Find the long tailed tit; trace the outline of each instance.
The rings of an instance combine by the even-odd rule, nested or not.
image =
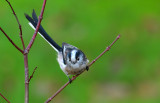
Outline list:
[[[40,26],[38,32],[54,49],[58,54],[58,56],[57,60],[60,66],[60,67],[64,73],[68,76],[70,82],[71,84],[71,78],[70,80],[69,75],[75,75],[79,74],[85,70],[85,69],[88,70],[88,66],[87,65],[89,61],[83,52],[76,47],[66,43],[62,43],[62,47],[59,46],[47,33],[43,28],[40,24]],[[34,10],[33,9],[32,18],[28,15],[26,13],[25,16],[29,22],[29,25],[34,29],[36,28],[38,21],[37,15],[36,14]]]

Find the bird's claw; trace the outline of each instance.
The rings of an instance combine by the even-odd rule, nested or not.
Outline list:
[[[86,70],[88,71],[89,70],[89,66],[86,66]]]
[[[68,76],[69,80],[70,85],[72,82],[72,78],[71,80]]]

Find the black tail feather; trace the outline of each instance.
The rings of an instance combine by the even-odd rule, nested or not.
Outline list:
[[[38,31],[41,35],[42,36],[53,46],[59,51],[62,51],[62,48],[51,38],[43,28],[40,24],[40,26]],[[25,14],[25,16],[30,23],[36,28],[38,21],[37,15],[36,14],[34,10],[33,9],[32,15],[32,19],[29,15]]]

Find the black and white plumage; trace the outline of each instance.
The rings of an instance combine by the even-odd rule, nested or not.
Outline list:
[[[88,69],[87,65],[89,61],[86,57],[84,53],[76,47],[66,43],[62,43],[62,47],[59,46],[47,33],[43,28],[40,24],[40,26],[38,32],[54,49],[58,54],[58,56],[57,60],[63,72],[69,77],[69,75],[76,75],[82,72],[86,69]],[[34,10],[33,9],[32,18],[28,15],[26,13],[25,16],[29,22],[29,25],[34,29],[36,28],[38,21],[37,15],[36,14]]]

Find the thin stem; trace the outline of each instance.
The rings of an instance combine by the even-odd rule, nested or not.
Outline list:
[[[32,38],[30,42],[24,52],[24,57],[25,71],[25,103],[29,103],[29,80],[30,82],[29,76],[28,61],[28,55],[29,51],[33,44],[37,34],[38,30],[40,26],[40,24],[42,20],[43,15],[46,3],[47,0],[44,0],[43,5],[41,11],[41,13],[39,17],[38,23],[36,27],[36,29]]]
[[[69,81],[61,87],[54,95],[49,98],[48,99],[45,103],[48,103],[56,96],[69,84]]]
[[[105,53],[110,50],[112,45],[120,38],[120,35],[118,35],[116,39],[110,44],[111,45],[107,47],[101,54],[88,65],[89,67],[95,62]]]
[[[29,79],[28,81],[29,83],[31,79],[32,79],[35,72],[37,68],[36,66],[35,68],[32,73],[32,74]]]
[[[12,44],[12,45],[16,48],[23,54],[23,50],[20,49],[10,38],[0,26],[0,29],[7,38]]]
[[[25,103],[29,103],[29,84],[28,79],[29,81],[29,75],[28,62],[28,54],[24,54],[24,59],[25,73]]]
[[[10,7],[16,19],[19,26],[19,30],[20,30],[19,36],[20,36],[23,47],[23,51],[25,48],[25,46],[24,41],[22,35],[22,30],[21,25],[15,12],[11,4],[8,0],[6,0]]]
[[[35,39],[40,25],[43,15],[46,3],[47,0],[44,0],[40,16],[39,17],[38,23],[36,27],[36,29],[31,41],[30,42],[27,48],[25,50],[25,46],[24,41],[22,35],[22,30],[21,25],[15,12],[11,4],[8,0],[5,1],[9,4],[9,5],[16,19],[19,26],[19,30],[20,30],[19,36],[20,36],[23,47],[23,50],[18,47],[9,37],[0,26],[0,29],[7,38],[12,44],[15,48],[16,48],[24,55],[24,59],[25,73],[25,103],[29,103],[29,82],[33,76],[33,75],[35,71],[35,69],[33,72],[29,80],[29,76],[28,61],[28,53],[31,47],[32,46]],[[1,95],[5,100],[5,98],[1,93]]]
[[[118,35],[116,39],[111,43],[111,45],[106,48],[101,54],[88,65],[88,67],[92,66],[98,59],[104,55],[104,53],[105,53],[110,50],[111,46],[120,38],[120,35]],[[48,99],[45,103],[48,103],[62,91],[69,83],[69,81],[64,85],[53,95],[49,98]],[[73,76],[71,80],[73,81],[74,80],[80,75],[83,73],[82,71],[82,73],[75,76]]]
[[[0,96],[5,99],[8,103],[9,103],[11,102],[0,93]]]
[[[36,29],[32,38],[25,51],[25,53],[28,53],[34,42],[38,32],[40,25],[40,24],[42,20],[45,7],[46,3],[47,0],[44,0],[43,5],[41,10],[41,14],[40,14],[36,28]]]

